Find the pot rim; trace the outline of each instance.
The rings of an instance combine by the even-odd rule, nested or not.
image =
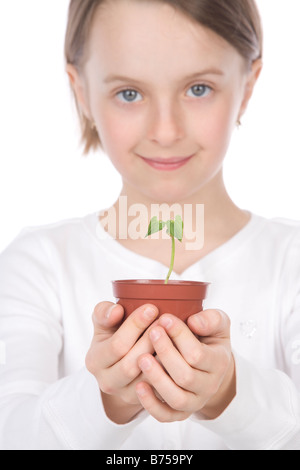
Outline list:
[[[165,284],[165,281],[160,279],[159,280],[155,279],[150,280],[144,279],[131,279],[127,280],[122,280],[112,281],[114,295],[116,298],[139,299],[151,300],[156,299],[183,300],[191,300],[204,299],[206,296],[207,290],[210,283],[198,281],[190,281],[172,280]]]
[[[120,280],[114,280],[111,282],[115,285],[133,284],[148,285],[164,285],[166,286],[171,285],[176,286],[180,285],[189,286],[206,286],[210,285],[210,282],[197,281],[183,280],[169,280],[167,284],[165,284],[165,280],[159,279],[124,279]]]

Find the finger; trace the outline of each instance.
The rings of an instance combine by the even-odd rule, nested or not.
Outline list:
[[[108,344],[108,341],[97,342],[94,340],[90,349],[86,357],[86,366],[91,373],[96,376],[100,387],[103,392],[107,394],[119,394],[121,390],[129,386],[137,377],[141,375],[141,371],[138,365],[138,358],[144,353],[154,354],[154,349],[149,337],[147,329],[146,331],[138,340],[135,344],[125,356],[115,363],[111,364],[112,360],[111,350]],[[124,389],[122,393],[123,396]]]
[[[196,354],[194,351],[187,351],[195,362],[192,367],[175,346],[172,340],[164,329],[158,326],[156,326],[150,330],[149,336],[152,341],[154,349],[157,354],[156,358],[162,365],[165,370],[176,384],[182,389],[194,393],[199,393],[203,387],[203,383],[208,380],[207,377],[208,373],[213,367],[213,354],[209,351],[205,356],[201,351],[201,345],[199,341],[197,347],[201,352]],[[191,336],[192,332],[188,332]],[[200,362],[196,362],[198,358]]]
[[[196,314],[189,317],[187,323],[190,329],[196,334],[201,337],[211,337],[223,339],[230,339],[230,320],[227,314],[221,310],[217,310],[209,309]]]
[[[220,339],[216,342],[208,344],[210,340],[201,337],[201,341],[193,334],[186,324],[176,317],[169,315],[163,315],[157,322],[158,325],[164,325],[165,329],[154,327],[150,328],[149,336],[152,342],[158,357],[167,371],[176,383],[182,388],[202,395],[204,384],[208,385],[211,380],[211,376],[223,375],[231,358],[230,340]],[[206,345],[203,341],[207,341]],[[178,350],[180,354],[178,358]]]
[[[105,378],[106,382],[110,384],[111,387],[115,389],[119,389],[127,386],[133,382],[137,377],[141,375],[141,371],[138,362],[139,357],[143,354],[147,353],[152,355],[155,351],[151,341],[150,340],[149,336],[146,331],[137,342],[127,354],[119,361],[110,367],[106,369],[105,374]]]
[[[153,390],[150,385],[144,382],[141,382],[136,385],[136,393],[143,408],[159,422],[168,422],[181,421],[187,419],[191,413],[176,410],[172,409],[167,403],[163,403],[155,394]]]
[[[185,391],[193,393],[189,395],[186,394],[181,396],[177,393],[178,397],[174,394],[173,399],[184,399],[188,400],[186,405],[182,404],[184,410],[200,409],[206,402],[212,396],[218,391],[223,379],[227,372],[232,359],[228,349],[221,344],[217,344],[212,346],[202,345],[198,340],[200,353],[192,355],[195,360],[199,357],[199,362],[194,364],[194,367],[187,363],[183,357],[175,347],[172,340],[164,329],[158,326],[156,326],[150,330],[149,336],[153,343],[157,355],[155,359],[159,358],[165,370],[179,388]],[[153,377],[146,375],[153,385]],[[206,371],[202,370],[205,363]],[[177,409],[175,403],[171,404]],[[198,401],[195,402],[196,396]]]
[[[121,322],[124,315],[124,310],[121,305],[110,302],[105,301],[96,305],[92,317],[94,329],[94,336],[101,341],[106,337],[111,335],[117,328]]]
[[[136,387],[137,383],[141,382],[146,380],[140,369],[137,377],[127,385],[121,388],[120,388],[111,381],[107,382],[105,377],[103,382],[99,384],[101,391],[109,395],[119,396],[125,403],[132,405],[136,405],[140,403],[136,393]]]
[[[178,318],[172,315],[166,314],[160,317],[158,321],[158,325],[162,326],[172,341],[168,341],[163,333],[155,342],[155,336],[152,329],[150,331],[150,337],[153,341],[154,347],[164,366],[177,383],[184,387],[183,383],[189,383],[191,379],[192,368],[200,370],[204,372],[210,372],[212,368],[213,354],[208,347],[200,342],[198,338],[191,331],[187,325]],[[175,352],[174,344],[179,352],[178,354],[181,358],[181,365],[185,372],[179,380],[176,378],[180,372],[175,361]],[[182,358],[184,359],[185,365],[183,363]]]
[[[158,314],[158,310],[154,305],[146,304],[137,309],[128,317],[108,340],[106,347],[103,351],[102,363],[105,367],[109,367],[121,360],[133,347],[140,337],[155,319]]]
[[[163,369],[161,365],[157,362],[153,356],[149,355],[143,355],[139,360],[139,365],[147,380],[155,389],[166,403],[174,410],[180,411],[193,412],[197,398],[195,394],[185,390],[178,386],[172,379]]]

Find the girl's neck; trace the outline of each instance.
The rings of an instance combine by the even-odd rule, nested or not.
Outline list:
[[[120,243],[128,249],[134,252],[159,261],[168,267],[170,254],[170,242],[169,237],[163,237],[163,233],[153,238],[145,238],[150,218],[156,214],[159,219],[174,218],[179,212],[182,217],[185,225],[183,243],[177,243],[174,271],[180,273],[188,267],[229,240],[249,222],[250,215],[236,206],[227,193],[223,180],[222,171],[208,185],[197,193],[179,202],[169,201],[153,201],[129,188],[124,184],[122,192],[113,207],[113,211],[116,221],[114,228],[115,233],[110,233],[109,227],[104,228]],[[169,207],[172,211],[167,213]]]
[[[167,213],[170,208],[172,218],[176,215],[175,211],[185,217],[186,222],[191,224],[190,230],[198,230],[196,215],[201,213],[200,206],[203,210],[204,218],[205,233],[208,239],[224,239],[231,236],[232,231],[237,231],[245,225],[249,220],[249,214],[237,207],[230,197],[224,185],[223,174],[222,169],[206,186],[195,193],[188,196],[183,200],[178,201],[168,200],[167,195],[164,200],[160,200],[154,201],[143,194],[138,193],[124,184],[119,198],[114,206],[120,221],[122,218],[120,212],[127,210],[127,223],[139,214],[142,223],[142,218],[145,218],[144,223],[149,223],[150,218],[155,215],[162,219],[163,212]],[[198,206],[198,212],[195,210]]]

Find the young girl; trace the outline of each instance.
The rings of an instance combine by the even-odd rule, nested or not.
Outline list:
[[[39,228],[25,230],[2,254],[0,260],[0,339],[5,348],[5,358],[0,366],[0,448],[8,449],[300,449],[300,328],[299,263],[300,231],[298,224],[285,224],[265,219],[238,208],[229,197],[222,178],[222,165],[234,127],[240,123],[262,68],[262,34],[259,16],[253,0],[144,0],[71,0],[65,46],[68,73],[80,115],[85,151],[101,146],[122,176],[123,186],[119,200],[103,214],[114,214],[116,218],[115,234],[100,213]],[[177,247],[173,278],[207,281],[211,283],[204,311],[191,316],[186,324],[166,311],[159,318],[157,308],[150,304],[143,305],[123,322],[123,308],[115,303],[111,287],[111,280],[126,278],[164,278],[169,264],[169,240],[132,238],[127,228],[136,203],[150,213],[154,206],[177,204],[182,208],[192,207],[184,223],[194,230],[198,222],[193,215],[198,204],[204,206],[204,243],[202,249],[186,250],[185,238]],[[125,214],[119,210],[125,197],[128,210]]]

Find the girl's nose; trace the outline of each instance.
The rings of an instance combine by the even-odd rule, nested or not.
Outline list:
[[[151,110],[151,114],[149,121],[148,138],[152,141],[157,143],[163,147],[169,147],[173,145],[177,141],[182,139],[184,135],[183,128],[183,116],[178,107],[174,103],[166,104],[158,106]]]

